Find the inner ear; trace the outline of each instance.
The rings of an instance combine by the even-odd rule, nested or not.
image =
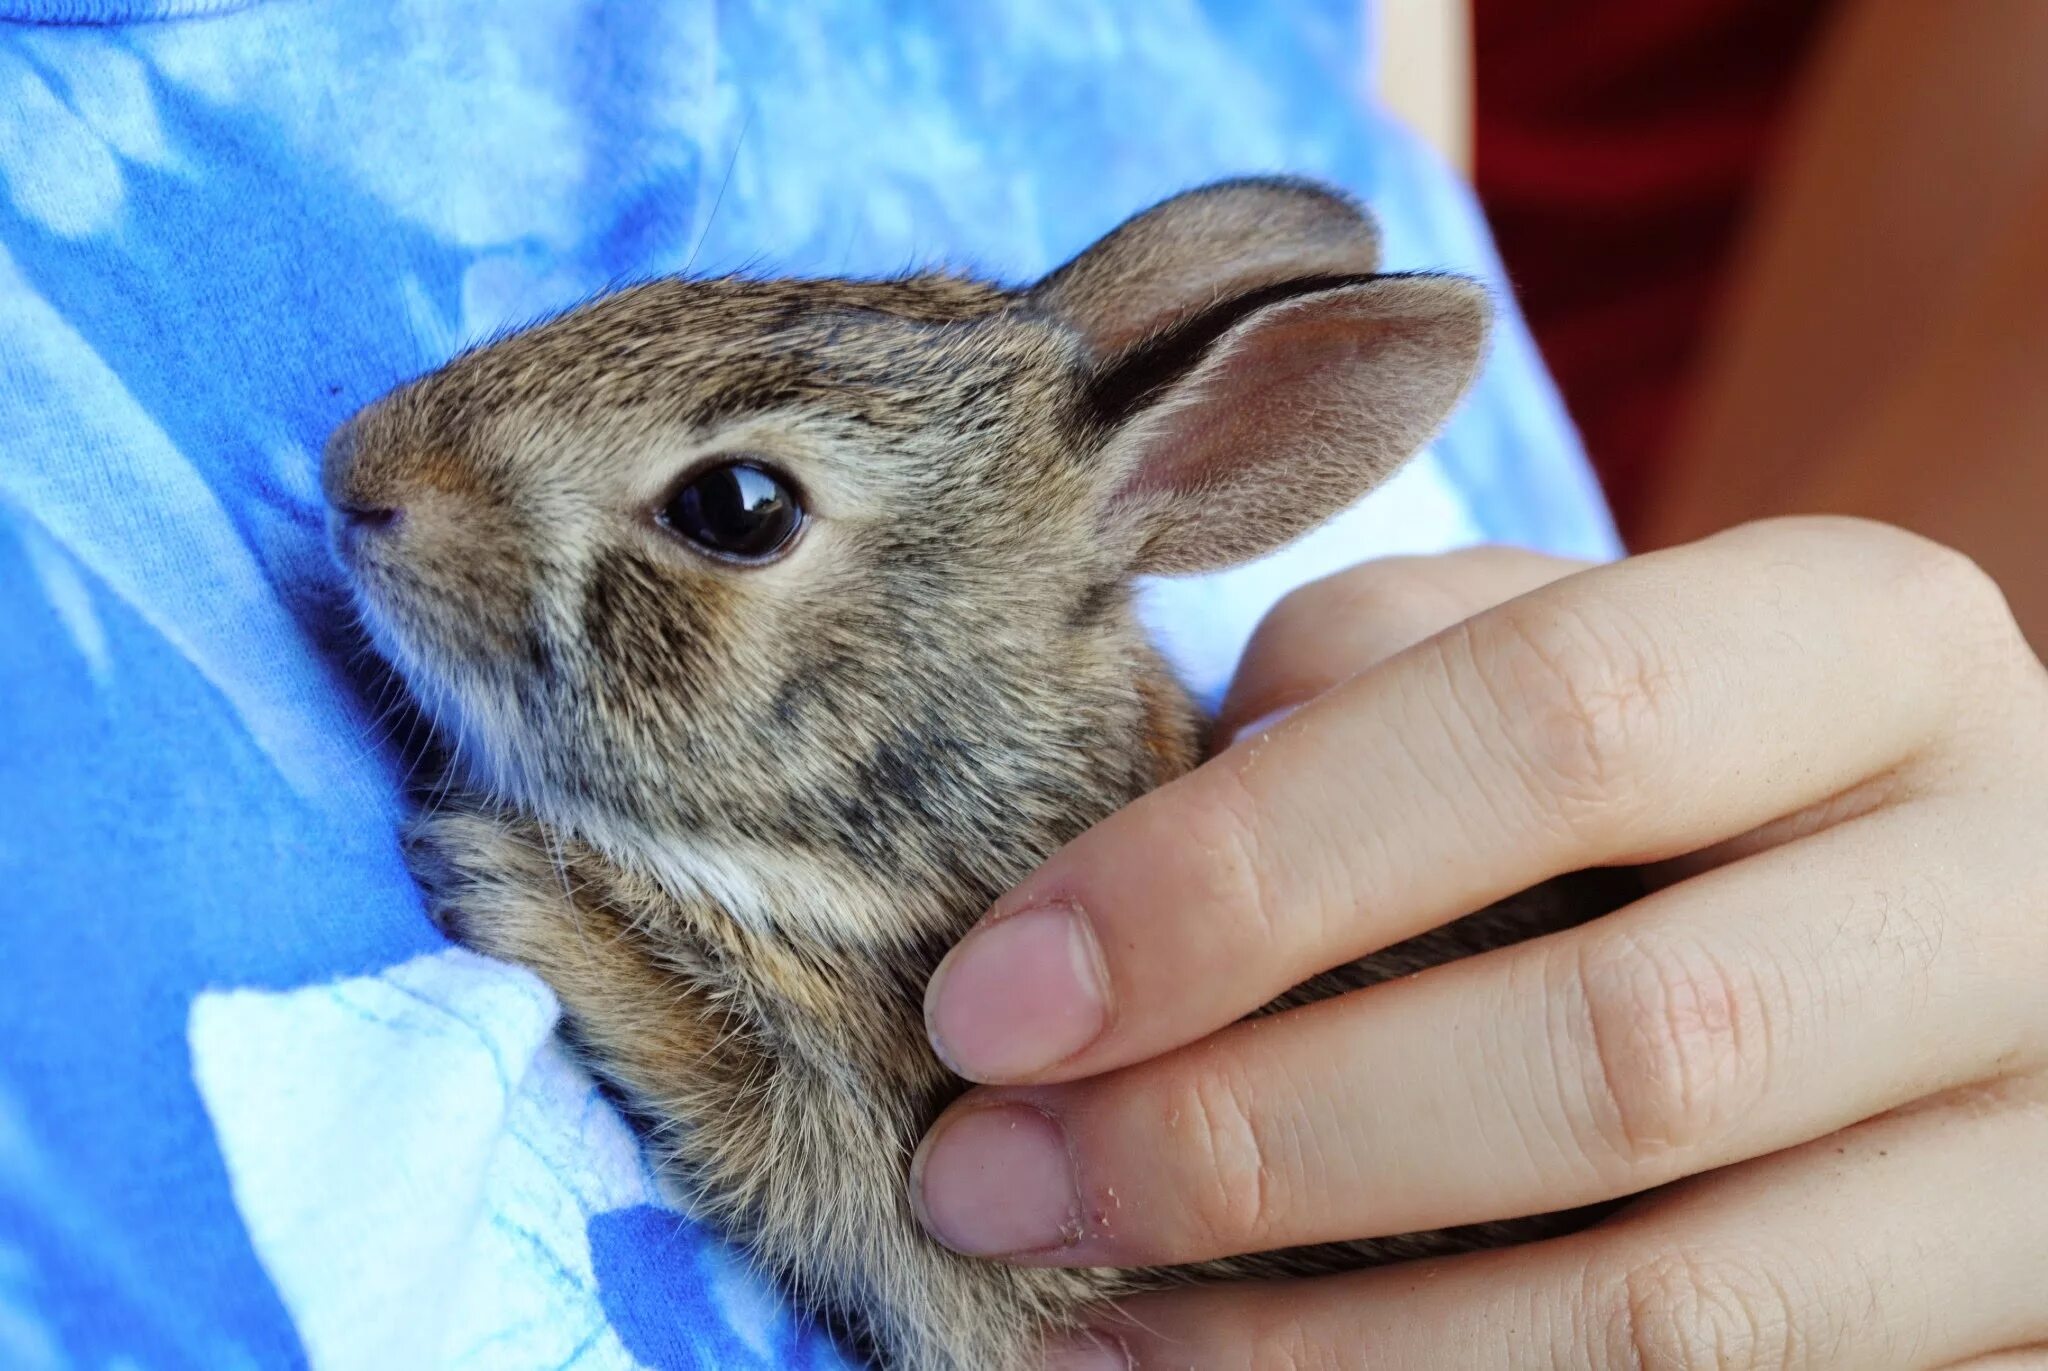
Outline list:
[[[1105,536],[1127,547],[1135,571],[1171,574],[1230,566],[1273,550],[1343,510],[1401,466],[1442,424],[1478,370],[1489,313],[1485,291],[1475,283],[1454,277],[1400,276],[1287,282],[1226,303],[1137,348],[1096,376],[1088,394],[1093,417],[1108,435],[1103,452]]]
[[[1217,303],[1295,280],[1365,276],[1378,268],[1378,235],[1370,216],[1347,196],[1317,183],[1291,178],[1249,178],[1221,182],[1179,195],[1133,217],[1033,287],[1027,296],[1033,305],[1077,333],[1096,357],[1109,359],[1211,310]]]
[[[1115,427],[1161,396],[1162,391],[1183,380],[1231,332],[1248,319],[1284,301],[1301,299],[1321,292],[1369,283],[1374,278],[1341,276],[1285,280],[1231,297],[1156,334],[1147,337],[1110,359],[1091,377],[1083,395],[1092,419],[1105,427]]]

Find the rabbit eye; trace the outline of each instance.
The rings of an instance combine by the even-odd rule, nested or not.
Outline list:
[[[657,521],[667,529],[719,558],[744,562],[763,562],[773,558],[791,543],[803,523],[803,511],[789,483],[769,469],[748,461],[734,461],[700,470],[672,492],[656,512]]]

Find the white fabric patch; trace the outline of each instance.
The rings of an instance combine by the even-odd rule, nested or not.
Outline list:
[[[387,1371],[394,1367],[631,1369],[635,1364],[607,1322],[592,1268],[586,1225],[589,1215],[636,1204],[667,1204],[626,1125],[553,1037],[557,1003],[537,978],[460,949],[449,949],[364,977],[287,991],[203,992],[187,1023],[193,1068],[255,1250],[293,1318],[315,1371]]]

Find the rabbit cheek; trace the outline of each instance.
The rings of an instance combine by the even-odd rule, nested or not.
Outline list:
[[[744,662],[731,640],[739,593],[714,573],[685,579],[638,548],[616,547],[602,552],[587,569],[579,600],[555,656],[558,672],[553,690],[558,750],[568,753],[586,785],[607,794],[612,804],[634,819],[695,824],[701,793],[735,760],[738,748],[721,734],[735,727],[732,701],[744,685],[734,679]]]
[[[718,664],[712,659],[721,611],[731,594],[715,577],[701,577],[686,586],[678,585],[676,576],[637,550],[616,547],[599,556],[586,579],[579,622],[593,672],[601,673],[610,694],[632,693],[634,706],[659,712],[663,726],[674,727],[715,686]]]

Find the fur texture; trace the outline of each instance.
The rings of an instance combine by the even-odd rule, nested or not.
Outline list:
[[[1357,1265],[1544,1232],[1544,1222],[1273,1255],[1178,1272],[1024,1270],[952,1256],[921,1234],[905,1196],[910,1149],[960,1085],[931,1055],[921,1018],[923,983],[941,955],[995,897],[1086,827],[1199,760],[1204,726],[1132,617],[1133,576],[1229,564],[1265,552],[1346,506],[1427,440],[1477,369],[1487,312],[1481,292],[1449,277],[1375,277],[1371,221],[1343,198],[1301,182],[1247,181],[1203,189],[1148,211],[1033,289],[941,276],[884,281],[662,280],[626,290],[468,354],[373,405],[333,438],[324,472],[341,554],[372,636],[437,723],[451,772],[413,825],[408,847],[442,926],[478,950],[532,967],[558,992],[572,1037],[647,1123],[651,1140],[711,1211],[804,1300],[834,1316],[898,1371],[1005,1371],[1032,1365],[1039,1332],[1097,1301],[1169,1280]],[[719,563],[665,530],[651,513],[693,469],[742,456],[786,475],[808,516],[788,555],[758,567]],[[1547,930],[1592,909],[1552,894],[1473,917],[1296,992],[1299,1001]]]

